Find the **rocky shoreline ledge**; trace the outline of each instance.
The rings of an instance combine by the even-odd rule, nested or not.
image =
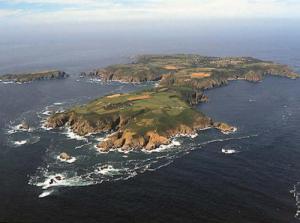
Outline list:
[[[87,74],[101,78],[105,81],[114,80],[126,82],[140,82],[156,80],[160,82],[158,87],[148,90],[126,94],[109,95],[95,100],[85,105],[73,107],[64,112],[54,114],[47,120],[46,127],[55,128],[66,126],[70,127],[73,132],[81,136],[96,133],[107,132],[111,134],[98,145],[99,150],[104,152],[116,148],[123,150],[136,149],[152,150],[162,145],[169,144],[172,137],[179,135],[188,135],[196,133],[199,129],[215,128],[226,134],[233,133],[237,129],[225,123],[215,122],[192,106],[209,100],[202,91],[227,84],[228,81],[241,79],[253,82],[261,81],[267,75],[271,75],[292,78],[300,77],[287,66],[248,57],[226,58],[178,54],[180,55],[146,56],[141,56],[134,62],[130,64],[113,65],[106,68]]]

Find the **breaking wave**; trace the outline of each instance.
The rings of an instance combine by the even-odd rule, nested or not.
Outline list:
[[[65,132],[62,134],[64,134],[70,139],[80,140],[87,141],[87,138],[76,134],[69,128],[66,128]]]
[[[300,182],[298,182],[294,185],[293,189],[289,192],[292,194],[293,194],[293,196],[296,202],[296,209],[295,218],[300,220]]]
[[[183,156],[193,150],[201,148],[206,145],[212,143],[233,140],[238,140],[255,137],[255,135],[250,136],[235,137],[210,140],[197,144],[193,144],[193,140],[191,136],[187,137],[175,137],[169,145],[164,145],[152,151],[140,150],[142,151],[127,151],[126,153],[116,150],[112,150],[106,153],[99,153],[94,147],[97,142],[103,137],[95,136],[87,142],[85,142],[73,148],[72,152],[77,161],[73,163],[63,164],[66,162],[57,162],[58,157],[54,160],[52,154],[54,149],[56,153],[61,152],[61,148],[53,148],[47,152],[44,166],[39,168],[35,174],[29,179],[29,184],[39,187],[43,190],[45,190],[39,197],[44,197],[44,192],[47,196],[51,194],[46,193],[49,189],[54,190],[58,190],[62,187],[77,187],[98,184],[105,182],[110,182],[129,179],[147,171],[154,171],[171,164],[174,160]]]
[[[57,159],[61,161],[62,162],[70,163],[74,163],[76,160],[76,158],[74,157],[70,157],[72,158],[65,160],[67,159],[63,159],[59,156],[57,156]]]
[[[17,146],[23,145],[27,143],[27,140],[22,140],[18,141],[14,141],[13,144],[15,144]]]
[[[0,80],[0,84],[14,84],[16,82],[12,81],[4,81]]]
[[[52,194],[52,193],[56,191],[54,190],[46,190],[38,196],[40,197],[38,198],[43,198],[48,196]]]
[[[40,141],[40,137],[39,136],[35,136],[29,135],[31,136],[27,136],[27,138],[18,140],[14,140],[13,138],[9,138],[7,144],[11,147],[16,147],[14,148],[19,147],[25,145],[31,145],[36,143]]]

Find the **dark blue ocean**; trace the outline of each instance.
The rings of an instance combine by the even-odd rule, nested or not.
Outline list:
[[[84,32],[67,31],[57,36],[46,33],[24,34],[22,39],[6,37],[0,41],[0,73],[16,72],[55,68],[66,70],[72,76],[64,80],[43,81],[24,84],[0,83],[0,222],[140,222],[269,223],[286,223],[299,222],[296,215],[300,176],[300,81],[274,77],[268,77],[262,82],[255,84],[243,81],[233,81],[227,86],[206,91],[210,101],[196,107],[215,120],[227,122],[239,128],[234,134],[224,135],[212,129],[200,131],[196,136],[174,138],[172,145],[150,153],[133,151],[128,153],[113,151],[106,153],[96,152],[95,145],[104,138],[101,134],[80,138],[66,129],[50,130],[43,128],[43,122],[51,112],[65,109],[73,105],[82,103],[107,94],[132,91],[150,87],[155,83],[139,84],[105,83],[88,79],[80,79],[78,75],[82,71],[111,64],[130,61],[134,55],[146,53],[193,53],[220,56],[251,56],[287,64],[300,73],[299,31],[291,24],[281,23],[277,25],[261,26],[232,25],[227,29],[223,27],[216,28],[184,25],[184,33],[174,26],[168,29],[160,27],[142,28],[135,30],[114,30],[88,29]],[[70,163],[61,162],[57,157],[61,152],[66,152],[74,158]],[[55,176],[63,176],[63,181],[50,188],[47,182]],[[17,127],[25,119],[30,125],[30,131],[19,131]],[[222,149],[236,150],[233,154],[222,154]]]

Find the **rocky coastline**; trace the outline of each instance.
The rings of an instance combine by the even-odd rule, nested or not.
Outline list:
[[[159,81],[159,85],[153,89],[125,94],[109,95],[95,100],[85,105],[74,107],[65,112],[53,114],[47,121],[46,128],[56,128],[67,126],[75,133],[81,136],[102,132],[111,133],[97,146],[99,151],[104,152],[117,148],[122,150],[139,149],[153,150],[161,145],[169,144],[172,137],[179,135],[188,135],[196,133],[199,129],[216,128],[226,135],[236,131],[236,128],[228,124],[214,121],[193,107],[195,105],[208,101],[208,97],[204,94],[204,90],[228,84],[228,81],[241,79],[253,82],[261,81],[265,76],[270,75],[294,78],[300,76],[287,66],[264,61],[248,57],[227,58],[213,57],[205,57],[197,55],[181,55],[147,56],[141,56],[134,62],[130,64],[113,65],[84,75],[89,75],[100,78],[104,81],[115,80],[129,82]]]
[[[236,129],[236,128],[225,123],[215,122],[210,118],[202,116],[193,119],[194,121],[190,126],[183,124],[179,125],[174,128],[171,128],[164,132],[160,132],[153,130],[148,131],[143,134],[139,134],[136,132],[125,128],[130,120],[135,119],[135,116],[128,119],[121,116],[115,116],[107,117],[107,119],[98,119],[95,123],[84,119],[73,113],[65,114],[67,113],[61,113],[49,118],[45,127],[52,128],[57,128],[65,126],[70,127],[73,132],[81,136],[104,132],[113,132],[97,145],[99,151],[106,152],[112,149],[120,149],[125,151],[133,149],[141,149],[152,150],[160,146],[169,144],[171,138],[180,135],[194,135],[198,130],[210,128],[215,128],[225,134],[233,133]]]

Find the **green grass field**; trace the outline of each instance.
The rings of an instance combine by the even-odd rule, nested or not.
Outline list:
[[[179,125],[185,125],[189,126],[192,125],[194,118],[205,116],[203,114],[195,110],[186,102],[185,102],[177,92],[166,89],[155,89],[157,90],[144,91],[128,94],[120,94],[108,96],[95,100],[85,105],[72,108],[69,112],[73,112],[75,114],[93,122],[100,119],[104,119],[108,116],[117,115],[129,120],[131,120],[126,127],[126,128],[143,135],[148,131],[154,131],[162,134],[166,130],[175,128]]]

